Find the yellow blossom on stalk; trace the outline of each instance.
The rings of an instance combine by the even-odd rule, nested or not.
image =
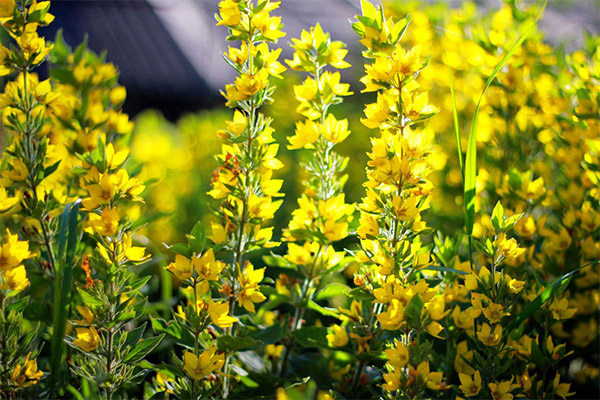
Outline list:
[[[262,35],[266,39],[270,41],[274,41],[286,35],[285,33],[281,31],[281,17],[272,17],[265,11],[256,14],[251,22],[253,27],[257,29]],[[278,7],[279,2],[271,2],[270,6],[268,11],[272,10]]]
[[[505,233],[500,233],[494,242],[494,244],[498,249],[499,251],[505,258],[510,259],[515,258],[519,256],[525,252],[525,249],[519,248],[517,243],[515,239],[507,239]]]
[[[171,263],[165,268],[174,274],[178,279],[182,281],[186,279],[191,277],[194,270],[194,268],[189,259],[182,255],[177,254],[174,262]]]
[[[469,374],[459,373],[459,377],[461,384],[459,388],[465,396],[469,397],[473,397],[478,394],[482,387],[482,383],[481,376],[479,371],[475,371],[475,373],[472,378]]]
[[[398,330],[405,323],[404,316],[404,307],[400,301],[396,299],[392,299],[386,311],[376,315],[377,319],[381,325],[382,329],[387,330]]]
[[[495,324],[499,323],[504,316],[510,315],[510,313],[504,311],[504,308],[499,304],[494,303],[490,303],[487,307],[483,308],[483,313],[490,323]]]
[[[318,140],[320,132],[320,128],[318,124],[312,121],[308,120],[304,122],[297,122],[296,125],[295,135],[287,137],[290,144],[286,147],[291,150],[305,148],[314,148],[313,144]]]
[[[407,364],[409,360],[409,351],[408,347],[404,345],[401,341],[395,339],[395,347],[392,347],[384,351],[388,360],[388,363],[396,369],[401,368]]]
[[[77,310],[84,319],[85,320],[74,321],[75,323],[83,325],[87,325],[91,324],[94,320],[94,316],[90,309],[88,307],[84,306],[77,306],[76,308]]]
[[[512,384],[513,379],[509,380],[511,381],[493,382],[488,384],[493,400],[511,400],[515,397],[510,392],[520,385],[516,384]]]
[[[72,343],[77,346],[86,352],[92,352],[98,347],[100,338],[98,333],[94,326],[90,326],[89,328],[85,328],[81,327],[76,328],[76,332],[77,338]]]
[[[26,357],[24,362],[21,364],[17,364],[13,371],[11,375],[11,379],[14,384],[18,387],[23,388],[31,386],[38,383],[43,376],[43,372],[38,370],[37,362],[36,359],[30,359],[32,353],[30,351]]]
[[[499,344],[502,338],[502,329],[501,325],[497,324],[492,332],[490,325],[483,323],[477,332],[477,336],[480,341],[487,346],[495,346]]]
[[[553,388],[557,396],[561,397],[564,400],[567,398],[565,397],[571,396],[575,394],[574,392],[569,392],[571,384],[565,383],[560,383],[560,375],[558,372],[553,380]]]
[[[219,3],[219,8],[220,20],[218,15],[217,17],[218,21],[217,25],[233,26],[238,25],[241,21],[241,15],[239,7],[238,2],[233,0],[224,0]]]
[[[284,257],[289,261],[297,265],[307,265],[311,263],[318,250],[320,246],[318,242],[312,242],[306,241],[302,246],[292,243],[288,243],[288,253]]]
[[[9,290],[16,292],[22,291],[31,284],[27,276],[25,266],[21,265],[20,266],[4,271],[0,276],[0,289]]]
[[[340,347],[344,347],[348,343],[349,339],[347,334],[346,329],[338,325],[333,325],[330,332],[326,336],[327,340],[331,346]]]
[[[0,18],[4,18],[12,16],[15,6],[15,0],[0,0]]]
[[[385,383],[381,385],[383,389],[384,389],[390,392],[395,392],[393,391],[399,390],[398,389],[400,385],[400,369],[395,369],[390,372],[384,373],[383,376]]]
[[[88,227],[88,231],[92,231],[95,232],[101,236],[107,236],[114,235],[117,231],[121,217],[118,211],[114,208],[107,207],[102,210],[102,214],[100,215],[93,213],[89,213]]]
[[[5,271],[17,267],[26,259],[31,257],[32,255],[29,251],[29,242],[25,241],[19,241],[17,234],[12,235],[7,228],[4,242],[0,248],[0,271]]]
[[[211,301],[208,306],[208,312],[211,319],[212,323],[222,328],[228,328],[232,326],[236,321],[237,323],[237,318],[228,315],[229,311],[229,306],[227,303],[217,302]]]
[[[333,143],[339,143],[346,139],[350,133],[348,129],[348,123],[347,119],[339,120],[336,119],[333,114],[329,114],[326,119],[324,124],[321,128],[321,132],[324,138],[328,140]]]
[[[15,196],[16,197],[8,197],[8,193],[4,187],[0,186],[0,212],[4,212],[10,209],[11,208],[19,202],[19,198]]]
[[[430,366],[428,361],[423,361],[417,366],[416,370],[411,366],[409,366],[409,370],[416,376],[420,377],[423,382],[429,389],[438,390],[444,388],[445,384],[442,382],[443,376],[442,372],[430,372]]]
[[[227,232],[225,228],[220,224],[213,222],[211,222],[211,229],[212,233],[208,235],[208,238],[214,242],[212,243],[219,244],[224,243],[227,239]]]
[[[248,262],[242,275],[241,270],[238,278],[241,288],[237,300],[239,305],[244,307],[247,310],[253,313],[255,312],[255,308],[254,303],[258,303],[264,301],[266,298],[260,291],[259,283],[263,280],[264,276],[265,268],[254,270],[253,265]]]
[[[225,354],[216,354],[216,347],[211,347],[197,356],[193,353],[188,351],[184,352],[184,370],[192,379],[197,380],[203,379],[217,370],[221,369],[224,363]]]
[[[208,249],[201,257],[194,257],[192,261],[193,266],[199,277],[203,279],[213,281],[218,280],[220,272],[225,268],[225,263],[216,260],[212,249]]]

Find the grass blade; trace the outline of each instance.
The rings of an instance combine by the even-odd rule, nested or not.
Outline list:
[[[466,231],[468,235],[472,234],[475,218],[476,177],[476,160],[477,156],[476,139],[476,133],[478,116],[481,102],[485,93],[501,68],[505,65],[508,60],[522,44],[537,25],[547,4],[547,0],[544,0],[543,4],[534,21],[519,38],[497,65],[490,76],[489,76],[483,89],[477,104],[471,125],[468,141],[465,165],[465,183],[464,187],[465,209],[465,223]]]
[[[565,289],[568,285],[572,276],[579,271],[584,268],[597,263],[600,263],[599,261],[593,261],[574,270],[553,281],[546,289],[531,302],[524,307],[520,314],[515,317],[510,323],[506,329],[507,332],[509,332],[517,327],[557,293],[558,293]]]
[[[55,274],[53,307],[54,311],[53,316],[53,334],[51,344],[51,388],[56,389],[62,372],[62,366],[64,363],[64,339],[69,309],[72,281],[74,258],[79,235],[78,226],[78,218],[81,202],[79,199],[66,207],[61,217],[61,224],[59,232],[59,250]]]
[[[448,67],[448,71],[450,87],[453,112],[453,117],[455,134],[459,163],[460,168],[464,183],[465,172],[463,162],[463,154],[460,134],[458,113],[457,109],[454,89],[453,84],[452,74],[449,65]]]

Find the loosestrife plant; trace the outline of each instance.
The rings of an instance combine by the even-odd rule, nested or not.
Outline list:
[[[598,375],[597,357],[600,239],[599,107],[600,39],[586,33],[583,48],[572,52],[552,47],[536,27],[543,7],[522,8],[510,1],[483,15],[469,1],[458,7],[385,1],[379,7],[362,0],[361,12],[351,24],[363,48],[364,74],[353,93],[349,57],[354,48],[335,40],[317,23],[292,40],[287,72],[274,45],[285,36],[281,18],[271,15],[281,4],[267,0],[222,0],[216,18],[232,45],[222,56],[237,76],[222,92],[229,110],[186,116],[175,125],[146,112],[137,131],[122,109],[128,93],[118,82],[118,68],[82,44],[72,50],[59,32],[52,43],[43,37],[43,27],[53,22],[49,1],[0,0],[0,23],[7,34],[0,50],[2,128],[0,178],[0,398],[275,398],[279,399],[418,398],[494,399],[592,397]],[[282,216],[283,177],[302,189],[295,209]],[[365,174],[344,155],[367,153]],[[153,242],[168,241],[169,262]],[[275,127],[288,139],[282,153]],[[207,160],[220,144],[215,166]],[[359,124],[352,110],[365,107]],[[177,218],[155,219],[172,211]],[[49,74],[36,74],[43,64]],[[206,194],[194,199],[198,187]]]

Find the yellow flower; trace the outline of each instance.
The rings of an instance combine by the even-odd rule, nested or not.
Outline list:
[[[213,222],[211,222],[211,229],[212,233],[208,236],[209,239],[213,241],[213,243],[218,244],[224,243],[227,239],[227,231],[225,227],[224,227],[220,224]]]
[[[508,259],[513,259],[518,257],[525,252],[525,249],[519,248],[517,243],[515,239],[507,239],[505,233],[500,233],[494,242],[494,244],[498,249],[503,256]]]
[[[252,26],[261,32],[262,36],[269,41],[275,41],[279,38],[283,37],[287,34],[281,31],[282,24],[281,23],[281,17],[271,17],[268,12],[262,11],[255,15],[252,19]],[[279,2],[273,2],[272,5],[279,4]]]
[[[385,312],[380,313],[376,316],[381,325],[382,329],[387,330],[398,330],[404,323],[404,307],[400,301],[396,299],[391,299],[390,304]]]
[[[241,288],[237,301],[239,305],[244,307],[247,310],[253,313],[255,312],[254,303],[258,303],[263,301],[267,298],[260,292],[259,283],[263,280],[264,276],[265,268],[255,270],[251,263],[247,263],[245,270],[241,272],[238,278]]]
[[[156,377],[156,381],[158,389],[163,392],[167,390],[167,393],[173,394],[173,392],[170,388],[169,390],[167,384],[171,385],[175,383],[175,380],[170,376],[164,374],[160,372],[157,372]]]
[[[413,374],[420,377],[429,389],[436,390],[442,389],[445,386],[442,382],[443,376],[443,372],[430,372],[429,362],[423,360],[417,367],[416,371],[410,366],[409,368],[412,370]]]
[[[178,254],[177,253],[176,258],[174,263],[171,263],[165,268],[174,274],[178,279],[182,281],[192,276],[193,271],[194,269],[189,259],[182,255]]]
[[[213,281],[218,280],[220,272],[225,268],[225,263],[215,260],[214,254],[212,249],[208,249],[202,257],[194,257],[192,261],[194,268],[199,276],[204,279]]]
[[[379,233],[379,229],[380,229],[378,220],[373,216],[367,213],[361,213],[360,219],[359,223],[360,223],[359,227],[357,230],[358,238],[365,239],[370,236],[375,238]]]
[[[347,334],[346,329],[336,324],[336,325],[331,326],[331,331],[326,336],[328,341],[331,346],[339,347],[343,347],[348,343],[349,339]]]
[[[135,262],[139,262],[147,260],[152,256],[149,255],[145,255],[146,248],[139,246],[132,246],[133,243],[131,235],[125,234],[124,233],[122,243],[122,251],[124,256],[130,261]]]
[[[77,340],[76,338],[72,343],[79,347],[86,352],[92,352],[98,347],[100,338],[99,335],[94,326],[90,326],[90,328],[86,328],[80,327],[76,328]]]
[[[393,366],[397,369],[401,368],[407,364],[409,360],[409,351],[408,347],[404,345],[401,341],[395,339],[395,347],[390,348],[385,350],[385,353],[388,359],[388,363]]]
[[[4,187],[0,186],[0,212],[4,212],[8,210],[13,207],[13,206],[19,202],[19,198],[17,197],[8,197],[7,191]]]
[[[232,326],[236,321],[237,323],[237,318],[228,315],[229,311],[229,304],[220,302],[215,302],[211,300],[208,306],[208,312],[211,319],[212,323],[222,328],[228,328]]]
[[[484,322],[478,331],[477,334],[478,339],[484,344],[488,346],[495,346],[499,344],[502,338],[502,328],[500,324],[496,325],[492,333],[491,327]]]
[[[300,266],[305,265],[309,265],[312,261],[314,256],[317,252],[320,246],[318,242],[311,242],[307,241],[301,246],[291,243],[288,244],[288,253],[283,257],[292,263]]]
[[[88,192],[90,197],[87,201],[84,201],[84,205],[87,209],[91,209],[108,202],[117,194],[121,181],[121,175],[113,174],[102,174],[98,183],[85,186]]]
[[[398,369],[393,370],[393,371],[386,373],[383,374],[383,379],[384,377],[385,383],[381,387],[388,391],[391,392],[398,390],[398,389],[400,385],[400,370]]]
[[[431,301],[426,304],[425,307],[428,312],[429,316],[432,320],[437,321],[443,318],[450,313],[450,310],[445,311],[445,301],[443,296],[437,296]]]
[[[494,303],[490,303],[487,308],[483,308],[483,313],[490,323],[494,324],[499,323],[501,319],[506,316],[511,314],[507,312],[504,312],[504,308],[499,304]]]
[[[77,306],[76,308],[77,310],[84,319],[85,320],[74,320],[75,323],[82,325],[87,325],[91,324],[94,320],[94,316],[91,311],[87,306]]]
[[[324,138],[334,143],[339,143],[346,139],[351,132],[348,129],[348,119],[336,120],[333,114],[329,114],[326,119],[324,124],[321,128],[321,132]]]
[[[567,396],[571,396],[575,394],[574,392],[569,392],[571,384],[564,383],[560,383],[560,375],[561,374],[557,373],[553,381],[553,387],[557,396],[561,397],[564,400],[565,400]]]
[[[489,388],[492,395],[493,400],[511,400],[515,397],[509,392],[520,385],[516,384],[512,384],[512,377],[510,381],[505,381],[499,382],[489,383]]]
[[[117,210],[113,208],[105,207],[100,215],[93,213],[89,214],[88,226],[87,230],[88,232],[92,231],[102,236],[107,236],[114,235],[117,231],[121,217]]]
[[[282,202],[278,201],[273,202],[271,197],[260,197],[254,193],[250,195],[247,201],[247,207],[248,213],[251,218],[260,218],[266,220],[274,218],[274,214],[280,206]]]
[[[20,266],[5,271],[0,277],[2,277],[4,282],[3,284],[0,284],[0,289],[11,290],[17,292],[21,291],[30,285],[30,281],[27,277],[25,266],[21,265]]]
[[[0,0],[0,18],[2,18],[11,17],[13,14],[15,6],[15,0]]]
[[[25,388],[33,385],[39,382],[43,375],[43,372],[38,370],[37,363],[36,359],[30,360],[31,354],[29,351],[23,364],[17,364],[15,368],[12,373],[11,378],[12,382],[18,387]]]
[[[312,148],[314,147],[313,144],[317,141],[319,137],[319,133],[320,129],[318,124],[312,121],[308,120],[305,123],[301,122],[296,122],[296,128],[294,136],[291,136],[287,138],[290,144],[286,147],[289,149]]]
[[[482,385],[482,381],[479,371],[475,371],[473,378],[469,375],[463,373],[459,373],[459,377],[461,384],[459,388],[465,396],[469,397],[473,397],[477,395],[481,389]]]
[[[219,3],[219,9],[220,17],[219,21],[216,25],[234,26],[240,24],[241,20],[241,14],[239,8],[239,3],[235,1],[231,0],[224,0]]]
[[[19,241],[17,234],[12,235],[8,229],[6,230],[5,243],[0,248],[0,271],[6,271],[4,270],[15,268],[21,264],[23,260],[32,256],[29,250],[29,243],[26,241]]]
[[[191,352],[186,351],[184,355],[184,369],[191,378],[195,380],[200,380],[216,371],[223,367],[225,355],[221,354],[215,355],[216,349],[213,347],[203,352],[198,356]]]

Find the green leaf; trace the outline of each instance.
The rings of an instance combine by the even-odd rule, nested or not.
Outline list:
[[[79,64],[79,63],[82,59],[85,52],[87,48],[88,36],[89,35],[85,34],[82,43],[79,45],[74,53],[73,58],[73,63],[75,64]]]
[[[259,345],[263,342],[254,339],[248,336],[237,337],[229,335],[223,335],[217,339],[217,345],[219,350],[226,352],[233,352],[238,351]]]
[[[164,338],[165,334],[149,338],[141,341],[137,343],[133,349],[127,353],[123,360],[123,363],[128,364],[134,364],[139,361],[140,361],[155,348],[159,345],[163,338]]]
[[[421,313],[423,306],[423,302],[420,298],[418,294],[415,294],[410,301],[407,306],[405,310],[405,318],[410,325],[415,326],[419,325]]]
[[[353,299],[360,300],[372,301],[374,298],[373,294],[369,291],[360,287],[356,287],[351,290],[347,293],[347,296]]]
[[[6,307],[9,312],[12,311],[16,313],[20,313],[24,311],[28,304],[29,300],[29,296],[25,296],[25,297],[21,299],[10,304]]]
[[[78,287],[78,291],[85,305],[89,307],[102,306],[103,302],[92,295],[83,289],[79,288]]]
[[[318,292],[315,298],[317,300],[321,300],[330,298],[336,296],[342,295],[346,295],[350,290],[349,286],[339,283],[331,283],[323,289]]]
[[[430,266],[420,269],[423,270],[434,270],[438,271],[449,272],[461,275],[469,275],[466,272],[458,270],[452,268],[437,266]]]
[[[152,277],[152,274],[135,280],[129,286],[129,291],[131,292],[135,292],[140,290]]]
[[[47,305],[38,301],[31,301],[24,310],[23,313],[24,318],[33,321],[40,321],[49,324],[53,323],[52,322],[51,314],[49,305]]]
[[[500,202],[501,201],[498,201],[495,206],[492,213],[492,218],[491,218],[493,226],[495,230],[496,235],[497,234],[501,232],[504,226],[504,218],[505,216],[503,207]]]
[[[476,136],[478,117],[482,99],[495,77],[508,60],[523,43],[536,26],[547,4],[547,0],[544,0],[542,7],[534,21],[525,32],[524,32],[496,66],[491,74],[488,78],[485,84],[476,107],[471,125],[468,141],[465,168],[465,184],[464,188],[465,206],[465,224],[467,235],[472,235],[475,218],[476,177],[477,173],[476,164],[477,153],[476,140]]]
[[[68,46],[64,40],[62,28],[57,31],[54,41],[54,45],[51,51],[50,56],[50,61],[55,64],[63,64],[68,61],[68,57],[71,52],[71,48]]]
[[[198,254],[201,254],[204,249],[205,244],[206,240],[206,233],[203,224],[199,220],[193,228],[190,234],[185,236],[188,238],[189,247]]]
[[[526,305],[523,309],[509,324],[506,329],[509,332],[518,327],[524,321],[542,306],[542,305],[556,294],[562,292],[568,285],[572,276],[583,268],[600,262],[598,261],[594,261],[578,268],[570,272],[555,280],[539,295],[531,302]]]
[[[283,325],[276,324],[271,326],[264,329],[260,329],[251,335],[252,338],[266,345],[269,344],[273,344],[277,342],[285,337],[286,331]]]
[[[324,316],[328,316],[332,317],[339,318],[340,313],[339,312],[336,308],[325,307],[318,304],[314,301],[310,300],[307,305],[307,308],[316,311],[322,315]]]
[[[191,258],[193,254],[193,251],[186,245],[182,243],[176,243],[172,245],[169,245],[165,243],[163,243],[166,248],[178,254],[180,254],[188,258]]]
[[[144,322],[143,324],[138,327],[131,330],[131,331],[127,332],[126,345],[128,346],[132,346],[139,342],[144,332],[147,322]]]
[[[77,83],[72,71],[68,69],[64,68],[55,68],[50,70],[50,76],[51,78],[64,84],[74,85]]]
[[[296,268],[296,265],[292,264],[285,259],[284,257],[271,253],[271,255],[266,255],[262,257],[265,264],[271,267],[290,268]]]
[[[297,330],[292,333],[296,340],[301,346],[311,348],[315,347],[322,348],[329,348],[329,345],[326,336],[328,332],[326,327],[308,327],[302,328]]]

